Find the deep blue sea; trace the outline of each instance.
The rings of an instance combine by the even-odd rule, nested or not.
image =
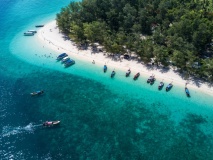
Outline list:
[[[60,12],[61,8],[69,4],[68,0],[45,1],[41,0],[0,0],[0,61],[0,160],[7,160],[55,160],[59,159],[86,160],[158,160],[213,160],[213,96],[191,90],[191,98],[187,98],[182,88],[175,85],[170,92],[161,91],[157,91],[158,81],[152,86],[146,84],[146,77],[141,76],[136,82],[132,80],[133,74],[126,79],[124,72],[118,70],[114,79],[110,78],[111,68],[104,74],[101,67],[76,59],[76,64],[70,68],[64,69],[61,64],[55,61],[55,57],[48,57],[49,53],[56,52],[42,46],[35,37],[24,37],[22,32],[37,28],[33,27],[38,24],[44,24],[55,19],[56,13]],[[61,124],[56,127],[44,128],[40,125],[47,120],[60,120]],[[29,93],[43,88],[45,94],[38,97],[31,97]],[[42,52],[43,57],[35,56],[37,52]]]

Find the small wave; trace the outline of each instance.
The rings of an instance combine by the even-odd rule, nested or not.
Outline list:
[[[2,137],[4,137],[18,134],[25,133],[34,133],[34,131],[36,128],[37,127],[42,126],[40,125],[34,125],[32,123],[28,124],[29,125],[23,127],[19,126],[18,127],[4,126],[2,130]]]

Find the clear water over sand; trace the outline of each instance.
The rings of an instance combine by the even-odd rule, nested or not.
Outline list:
[[[213,114],[213,102],[212,97],[196,91],[190,90],[192,97],[188,99],[184,93],[184,89],[178,86],[174,86],[170,92],[165,92],[165,88],[161,91],[157,90],[158,80],[152,87],[146,83],[146,77],[141,76],[137,81],[133,81],[133,76],[126,78],[124,71],[117,71],[116,75],[113,80],[109,77],[113,68],[109,68],[108,72],[104,74],[101,67],[92,64],[88,62],[77,60],[75,65],[65,70],[60,63],[55,61],[55,57],[51,53],[55,52],[41,45],[34,37],[24,37],[23,32],[30,29],[34,29],[34,25],[45,23],[54,19],[54,15],[59,12],[61,7],[67,5],[69,1],[62,1],[57,0],[56,2],[36,1],[17,1],[13,2],[3,1],[0,10],[4,16],[0,18],[0,23],[2,30],[0,33],[1,38],[0,43],[1,50],[0,79],[0,118],[2,123],[0,125],[1,132],[0,141],[0,159],[105,159],[208,159],[212,159],[213,155],[213,143],[212,139],[213,123],[212,112]],[[60,126],[53,128],[44,128],[39,125],[45,120],[61,120]],[[39,89],[45,89],[45,94],[39,97],[30,97],[28,93]],[[42,52],[42,56],[35,55],[39,52]]]

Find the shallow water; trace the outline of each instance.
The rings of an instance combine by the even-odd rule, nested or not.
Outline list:
[[[1,50],[0,79],[0,159],[121,159],[207,159],[211,160],[213,156],[213,143],[212,139],[213,123],[212,112],[213,114],[213,102],[212,97],[190,90],[192,97],[187,98],[182,87],[174,86],[170,92],[165,92],[165,88],[159,92],[157,89],[158,82],[151,86],[146,83],[146,77],[141,76],[137,81],[133,81],[134,72],[130,77],[126,78],[124,73],[118,70],[114,78],[110,79],[111,67],[105,75],[101,68],[93,64],[78,60],[74,66],[64,69],[61,64],[55,61],[55,57],[47,57],[55,51],[42,47],[34,37],[26,37],[22,36],[23,32],[33,28],[35,24],[42,24],[54,19],[55,13],[59,12],[60,8],[70,2],[58,0],[50,3],[46,1],[23,1],[2,1],[0,11],[4,16],[0,17],[0,24],[2,27],[0,43]],[[40,125],[47,120],[61,120],[61,125],[51,128],[44,128]],[[38,97],[31,97],[29,93],[43,88],[45,94]],[[41,57],[36,56],[37,51],[43,53]]]

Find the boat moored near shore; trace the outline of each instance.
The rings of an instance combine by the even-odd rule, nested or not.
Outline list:
[[[69,60],[71,59],[67,56],[68,57],[64,57],[61,61],[63,63],[64,63]]]
[[[128,71],[126,73],[126,77],[128,77],[130,75],[131,71],[129,68]]]
[[[34,26],[38,28],[39,27],[44,27],[44,25],[38,25]]]
[[[33,36],[35,34],[32,32],[26,32],[25,31],[24,36]]]
[[[137,80],[140,75],[139,71],[134,77],[134,78],[132,79]]]
[[[35,30],[30,30],[27,32],[31,32],[35,34],[36,33],[38,32]]]
[[[57,60],[61,60],[69,55],[65,54],[67,53],[64,53],[60,54],[57,58]]]
[[[147,83],[150,83],[151,85],[154,84],[155,80],[156,80],[154,75],[152,75],[148,78]]]
[[[172,90],[171,89],[173,86],[173,84],[171,83],[169,83],[166,88],[166,91]]]
[[[161,90],[163,88],[164,84],[164,82],[162,80],[158,86],[158,89]]]
[[[71,59],[67,60],[64,64],[64,67],[68,67],[76,63],[75,62],[75,61]]]
[[[104,73],[107,71],[107,65],[105,64],[103,69]]]
[[[116,72],[113,70],[111,74],[111,78],[113,78],[115,76]]]
[[[185,87],[185,92],[188,98],[189,96],[190,98],[190,93],[187,87]]]

